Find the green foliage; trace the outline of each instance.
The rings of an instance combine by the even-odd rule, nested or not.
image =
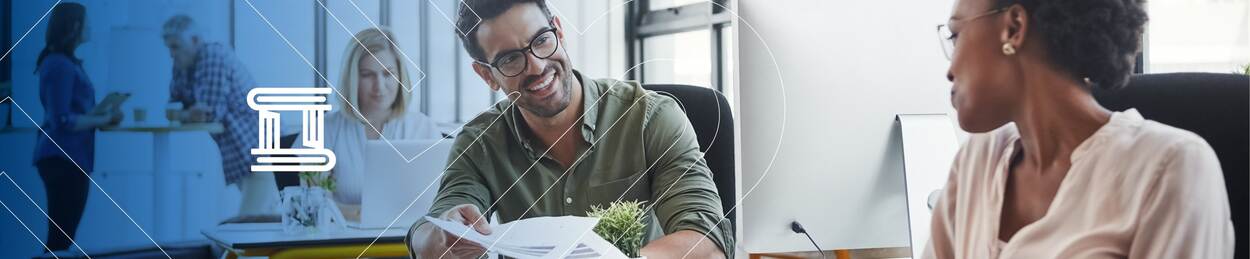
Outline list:
[[[330,177],[330,173],[326,172],[300,172],[299,177],[304,186],[311,187],[320,187],[324,190],[328,192],[333,192],[336,188],[334,180]]]
[[[622,201],[611,203],[609,207],[604,209],[597,206],[593,206],[587,215],[591,217],[595,217],[599,218],[599,222],[594,228],[594,232],[610,242],[628,256],[633,257],[638,257],[642,244],[645,227],[643,221],[643,215],[642,202],[636,201]]]
[[[1242,74],[1250,76],[1250,62],[1242,67]]]

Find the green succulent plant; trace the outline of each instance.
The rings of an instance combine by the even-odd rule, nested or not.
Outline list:
[[[1247,64],[1242,66],[1242,71],[1240,72],[1244,75],[1246,75],[1250,76],[1250,63]]]
[[[635,201],[621,201],[612,203],[606,208],[602,208],[598,206],[593,206],[587,215],[591,217],[598,217],[599,221],[593,230],[597,234],[613,244],[625,254],[630,257],[638,257],[642,244],[642,240],[645,229],[645,225],[643,222],[643,202]]]
[[[320,187],[324,190],[328,192],[332,192],[336,189],[335,182],[329,172],[300,172],[299,177],[304,186],[311,187]]]

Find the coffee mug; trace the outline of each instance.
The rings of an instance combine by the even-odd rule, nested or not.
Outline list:
[[[134,108],[133,111],[133,115],[132,117],[134,122],[139,123],[141,123],[145,121],[147,116],[146,109],[140,108]]]
[[[179,122],[179,115],[183,109],[183,104],[179,102],[172,102],[167,104],[166,109],[166,119],[171,122]]]

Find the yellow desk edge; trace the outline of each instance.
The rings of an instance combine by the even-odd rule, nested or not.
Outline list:
[[[306,247],[269,250],[268,257],[272,259],[292,259],[296,258],[305,259],[324,259],[355,258],[361,255],[361,251],[365,251],[367,244],[359,245],[326,246],[316,247]],[[366,251],[363,255],[365,257],[404,257],[409,255],[406,245],[402,243],[388,243],[386,244],[375,244]],[[249,250],[242,253],[248,256],[265,256],[262,254],[251,253]],[[237,254],[231,251],[227,258],[237,258]]]

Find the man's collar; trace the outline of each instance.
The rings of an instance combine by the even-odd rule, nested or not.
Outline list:
[[[600,89],[595,81],[591,80],[586,80],[579,71],[573,69],[574,79],[579,81],[582,88],[582,116],[581,120],[582,128],[582,136],[587,143],[594,143],[596,125],[598,121],[598,102],[602,101],[601,96]],[[529,127],[524,118],[520,113],[522,108],[517,105],[513,104],[513,111],[507,112],[507,120],[514,134],[515,139],[519,141],[523,148],[530,153],[537,155],[532,146],[533,133],[532,129],[524,128],[523,127]]]
[[[210,43],[205,41],[201,41],[198,43],[194,43],[195,48],[195,52],[192,56],[191,64],[184,68],[180,69],[174,69],[184,73],[189,73],[189,71],[196,71],[196,70],[200,64],[205,58],[207,50],[210,46]]]
[[[603,89],[598,86],[596,81],[592,80],[586,80],[582,74],[579,71],[573,70],[574,78],[580,82],[582,87],[582,100],[583,116],[582,123],[589,131],[593,133],[598,122],[598,105],[602,100],[603,93],[599,91]],[[593,136],[586,136],[587,142],[591,142]]]

